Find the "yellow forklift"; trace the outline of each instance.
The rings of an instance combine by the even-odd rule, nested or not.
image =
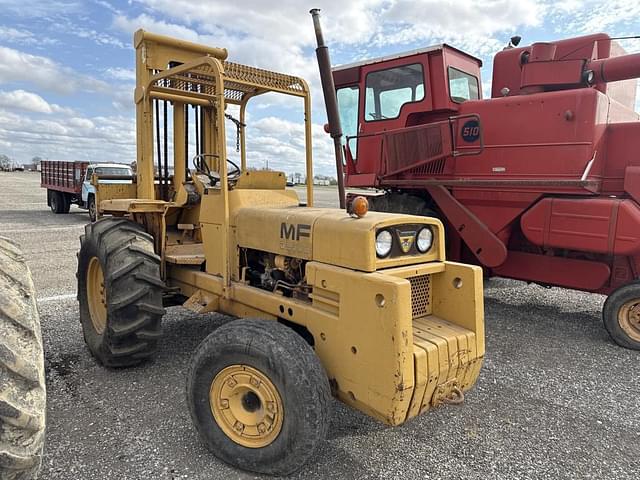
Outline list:
[[[193,421],[205,445],[223,461],[243,469],[272,474],[289,474],[306,462],[327,433],[332,396],[389,425],[399,425],[434,406],[461,402],[478,377],[484,353],[482,278],[480,268],[445,261],[444,226],[435,218],[368,212],[365,199],[357,199],[348,210],[313,208],[310,96],[306,82],[300,78],[230,62],[226,51],[138,30],[135,34],[136,62],[137,174],[132,184],[96,183],[100,220],[85,227],[78,259],[78,295],[81,323],[88,348],[98,361],[109,367],[129,367],[152,357],[162,337],[161,322],[165,307],[176,304],[198,313],[218,312],[236,318],[215,330],[197,347],[187,378],[187,399]],[[247,102],[268,92],[298,97],[303,103],[306,153],[306,205],[287,184],[284,173],[248,169],[245,132]],[[239,166],[227,159],[225,119],[233,122],[240,153]],[[226,110],[231,104],[238,107],[236,120]],[[174,174],[169,175],[169,153],[173,160]]]

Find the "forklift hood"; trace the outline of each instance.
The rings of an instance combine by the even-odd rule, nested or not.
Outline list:
[[[369,272],[385,267],[407,265],[429,261],[444,261],[444,237],[442,224],[437,219],[427,217],[370,212],[361,218],[353,218],[343,210],[335,209],[300,207],[270,208],[245,207],[237,210],[230,221],[239,246],[252,249]],[[429,225],[432,230],[434,239],[432,247],[425,254],[420,254],[416,251],[381,259],[376,256],[375,245],[375,236],[380,229],[388,229],[393,232],[398,232],[393,241],[400,241],[400,233],[411,232],[416,233],[422,225]]]

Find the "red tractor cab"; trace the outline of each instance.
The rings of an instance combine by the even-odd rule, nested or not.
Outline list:
[[[609,295],[603,311],[605,327],[619,345],[640,350],[640,178],[640,118],[635,108],[636,80],[640,75],[640,54],[629,55],[605,33],[505,50],[495,54],[491,98],[482,100],[479,60],[446,44],[334,68],[332,72],[344,135],[346,187],[376,187],[381,193],[369,197],[371,209],[436,216],[446,223],[450,258],[482,265],[488,274]]]

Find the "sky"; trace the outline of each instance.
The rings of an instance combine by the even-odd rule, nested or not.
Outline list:
[[[512,34],[523,36],[522,45],[598,32],[617,36],[640,35],[640,0],[567,0],[563,2],[526,0],[476,0],[469,2],[445,0],[281,0],[273,3],[262,0],[128,0],[0,0],[0,154],[5,154],[18,163],[27,163],[35,156],[53,160],[79,160],[129,162],[135,160],[135,125],[133,91],[135,84],[133,34],[138,28],[187,40],[229,49],[229,60],[300,76],[311,84],[315,174],[335,175],[332,142],[322,127],[326,120],[315,54],[315,40],[309,8],[321,7],[326,42],[330,47],[333,65],[337,65],[445,42],[483,59],[482,81],[485,98],[489,96],[493,55],[505,46]],[[270,94],[249,103],[247,127],[249,165],[259,168],[266,166],[291,173],[304,170],[303,110],[301,100]],[[640,52],[639,40],[622,41],[628,52]],[[234,152],[233,125],[228,125],[231,158]]]

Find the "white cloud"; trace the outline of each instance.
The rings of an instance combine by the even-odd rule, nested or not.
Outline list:
[[[117,38],[107,33],[101,32],[75,24],[71,22],[67,22],[59,27],[60,29],[66,33],[74,35],[82,39],[86,39],[91,40],[98,45],[102,45],[111,46],[124,49],[129,48],[129,45],[126,45]]]
[[[105,32],[101,32],[85,26],[87,18],[86,14],[87,8],[86,2],[74,1],[39,0],[29,0],[28,4],[19,0],[0,0],[4,12],[10,12],[17,17],[27,17],[50,21],[50,30],[66,34],[74,35],[83,39],[89,39],[99,45],[108,45],[120,48],[129,48],[117,38]],[[45,36],[40,30],[36,33],[26,30],[0,26],[0,39],[6,42],[40,46],[57,44],[58,40]],[[113,12],[118,12],[106,2],[95,1],[95,3],[109,9]],[[71,20],[74,16],[79,18],[77,22]]]
[[[63,12],[67,14],[80,11],[82,8],[82,2],[71,0],[29,0],[27,4],[24,0],[1,0],[3,11],[22,17],[47,17],[56,16]]]
[[[9,144],[15,149],[2,152],[22,163],[36,155],[50,159],[109,161],[131,162],[135,157],[135,129],[133,119],[119,116],[107,117],[70,117],[59,116],[48,118],[35,118],[30,115],[12,112],[0,108],[0,144]]]
[[[13,91],[0,91],[0,106],[6,108],[23,110],[40,113],[51,113],[52,111],[51,106],[40,95],[22,90],[15,90]]]
[[[0,106],[14,110],[23,110],[32,112],[49,114],[53,113],[68,114],[72,114],[73,110],[68,108],[62,107],[56,104],[50,104],[38,94],[22,90],[4,91],[0,90]]]
[[[268,163],[270,168],[290,173],[295,171],[304,172],[305,164],[305,148],[304,125],[302,121],[298,122],[291,121],[276,117],[266,117],[249,124],[247,130],[248,162],[250,166],[263,167]],[[312,139],[314,159],[314,172],[331,175],[334,170],[333,146],[332,141],[321,125],[315,124],[312,127]]]
[[[126,81],[135,81],[136,75],[134,70],[125,68],[115,67],[107,68],[105,71],[106,76],[114,79]]]
[[[380,16],[381,29],[375,36],[374,41],[377,46],[411,44],[416,42],[433,43],[448,43],[476,56],[491,56],[506,43],[505,39],[518,28],[535,27],[542,23],[546,10],[544,5],[534,0],[523,0],[516,2],[508,0],[482,0],[473,2],[473,9],[465,2],[444,2],[436,0],[411,1],[407,0],[397,0],[390,2],[389,6]]]
[[[107,83],[77,72],[70,68],[61,65],[47,57],[34,55],[0,45],[0,83],[21,82],[32,84],[47,91],[65,94],[71,94],[79,91],[107,93],[112,89]]]
[[[103,0],[92,0],[94,4],[101,6],[115,14],[119,14],[120,12],[117,8],[107,1]]]
[[[397,23],[418,26],[428,31],[439,32],[443,34],[462,33],[475,35],[482,34],[491,34],[501,31],[510,31],[517,25],[530,26],[537,26],[541,24],[546,9],[541,3],[534,0],[522,0],[515,2],[508,0],[477,0],[473,2],[473,8],[469,8],[469,4],[462,2],[456,2],[436,0],[396,0],[391,2],[389,7],[381,16],[385,23]]]
[[[198,41],[199,35],[193,30],[187,27],[158,20],[146,14],[142,14],[134,18],[130,18],[125,15],[116,15],[113,20],[113,26],[125,32],[130,33],[133,37],[133,33],[140,28],[143,28],[154,33],[166,35],[190,41]]]
[[[628,30],[629,34],[638,34],[638,17],[640,17],[640,2],[624,0],[610,0],[603,2],[596,0],[586,0],[579,7],[574,4],[566,17],[558,19],[551,17],[558,25],[557,32],[571,32],[583,34],[588,33],[608,32],[612,34],[625,34],[622,32]],[[562,13],[562,8],[554,5],[554,11]]]
[[[474,8],[469,8],[469,3],[437,0],[356,0],[348,2],[337,0],[322,0],[315,3],[320,7],[325,18],[323,25],[328,42],[346,45],[365,45],[374,40],[378,45],[400,44],[435,38],[461,38],[468,37],[473,40],[472,45],[482,38],[500,32],[510,32],[520,26],[537,26],[542,23],[546,10],[544,3],[533,0],[523,0],[516,2],[509,0],[480,0],[473,3]],[[150,9],[190,27],[188,32],[183,31],[186,27],[161,21],[154,27],[163,29],[162,33],[187,35],[194,41],[194,29],[214,38],[240,40],[249,37],[260,39],[267,43],[305,47],[314,46],[315,40],[308,9],[297,0],[281,0],[276,8],[266,8],[262,0],[243,0],[241,9],[234,2],[179,0],[138,0]],[[153,19],[148,15],[142,15],[135,20],[145,22]],[[221,45],[235,51],[235,43]],[[119,20],[121,27],[124,19]]]
[[[0,26],[0,39],[7,43],[16,43],[24,45],[41,45],[39,46],[47,45],[49,46],[58,43],[57,40],[51,38],[43,35],[35,35],[32,31],[10,27]]]

